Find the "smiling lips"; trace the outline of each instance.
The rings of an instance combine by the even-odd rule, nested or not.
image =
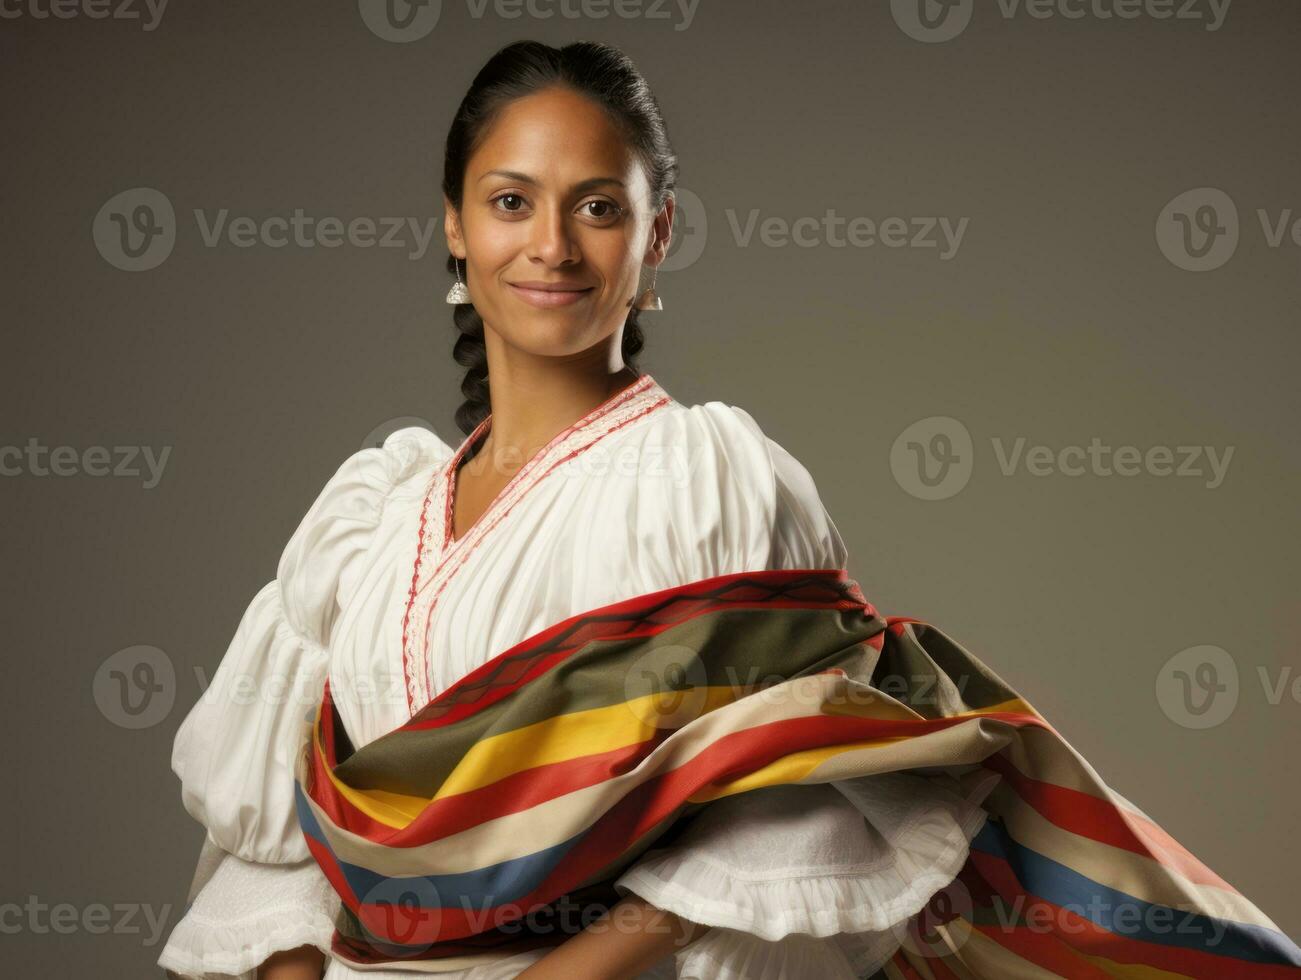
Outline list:
[[[595,287],[583,287],[573,283],[549,283],[542,281],[528,281],[519,283],[508,283],[514,292],[527,303],[540,308],[555,308],[578,302],[587,296]]]

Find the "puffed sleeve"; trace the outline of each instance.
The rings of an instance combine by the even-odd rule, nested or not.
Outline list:
[[[331,627],[352,593],[352,583],[393,489],[418,470],[451,454],[451,448],[425,429],[410,426],[392,433],[381,447],[363,449],[345,460],[315,499],[282,552],[274,579],[260,589],[247,607],[207,690],[182,721],[173,742],[172,769],[180,779],[183,806],[207,831],[190,890],[187,914],[176,924],[157,963],[173,977],[254,977],[259,964],[274,952],[312,943],[327,953],[339,900],[307,849],[295,815],[293,765],[328,670]]]
[[[670,845],[649,850],[614,882],[619,893],[634,892],[653,905],[712,928],[676,954],[679,980],[775,980],[812,975],[825,980],[852,980],[878,968],[898,948],[898,928],[958,874],[985,814],[974,797],[950,777],[894,773],[823,784],[774,786],[726,797],[703,809]],[[687,580],[757,568],[845,568],[847,549],[805,466],[762,431],[752,415],[737,407],[711,402],[691,408],[695,452],[689,493],[680,495],[682,514],[674,528],[676,572]]]
[[[741,408],[714,401],[673,410],[636,433],[633,455],[640,462],[627,480],[612,466],[617,475],[602,485],[602,498],[590,501],[594,527],[627,529],[628,549],[604,549],[596,539],[579,537],[574,567],[587,570],[594,582],[633,583],[643,593],[703,578],[764,568],[842,567],[847,551],[836,526],[822,505],[812,478],[798,461],[762,431],[754,418]]]

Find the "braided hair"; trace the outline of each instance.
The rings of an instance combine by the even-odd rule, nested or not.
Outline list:
[[[677,184],[678,165],[659,106],[646,82],[629,57],[613,46],[598,42],[579,41],[557,48],[533,40],[513,42],[497,51],[478,72],[457,111],[447,136],[442,190],[458,211],[462,208],[465,170],[469,159],[499,111],[510,102],[552,86],[563,85],[589,97],[608,111],[624,133],[647,174],[653,211],[657,213]],[[460,387],[465,400],[454,413],[457,425],[467,436],[490,412],[490,392],[483,320],[471,303],[455,305],[453,319],[458,335],[452,354],[456,362],[467,369]],[[623,361],[636,372],[635,358],[645,343],[635,308],[628,313],[622,335]],[[455,256],[448,254],[447,271],[465,281],[468,271]]]

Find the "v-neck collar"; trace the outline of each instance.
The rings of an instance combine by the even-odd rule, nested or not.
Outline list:
[[[514,495],[515,490],[530,480],[532,474],[545,472],[542,465],[552,458],[557,447],[567,443],[578,434],[585,448],[610,429],[610,422],[626,417],[626,407],[640,408],[660,400],[657,395],[667,401],[668,395],[649,374],[643,373],[631,384],[610,396],[585,415],[558,433],[543,447],[530,457],[501,489],[475,521],[459,538],[453,538],[455,496],[459,469],[466,454],[484,440],[491,428],[492,414],[488,414],[463,441],[449,462],[445,479],[443,539],[443,552],[450,552],[475,536],[476,529],[492,518],[500,503]]]
[[[469,450],[485,437],[491,423],[491,415],[486,416],[464,440],[444,465],[435,468],[421,506],[412,579],[402,623],[402,652],[409,711],[414,712],[430,699],[428,664],[434,653],[429,648],[429,627],[440,596],[482,541],[509,514],[516,504],[554,469],[616,431],[674,402],[673,397],[648,374],[643,373],[635,382],[606,399],[587,414],[561,431],[519,469],[460,539],[451,539],[456,470]]]

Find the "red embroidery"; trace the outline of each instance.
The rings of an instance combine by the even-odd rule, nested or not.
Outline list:
[[[556,435],[517,472],[462,538],[452,540],[452,522],[456,471],[463,457],[490,425],[491,416],[486,417],[464,440],[454,455],[433,474],[421,505],[415,562],[402,625],[402,658],[409,713],[428,701],[428,628],[438,601],[449,583],[487,534],[507,516],[525,495],[561,464],[583,452],[608,435],[672,402],[672,398],[646,373],[641,378]],[[433,553],[429,509],[440,491],[443,498],[442,540],[438,542],[440,559],[431,571],[424,557]],[[438,583],[419,619],[422,657],[413,655],[411,625],[418,596]],[[590,439],[551,462],[550,458],[576,436],[591,435]]]

